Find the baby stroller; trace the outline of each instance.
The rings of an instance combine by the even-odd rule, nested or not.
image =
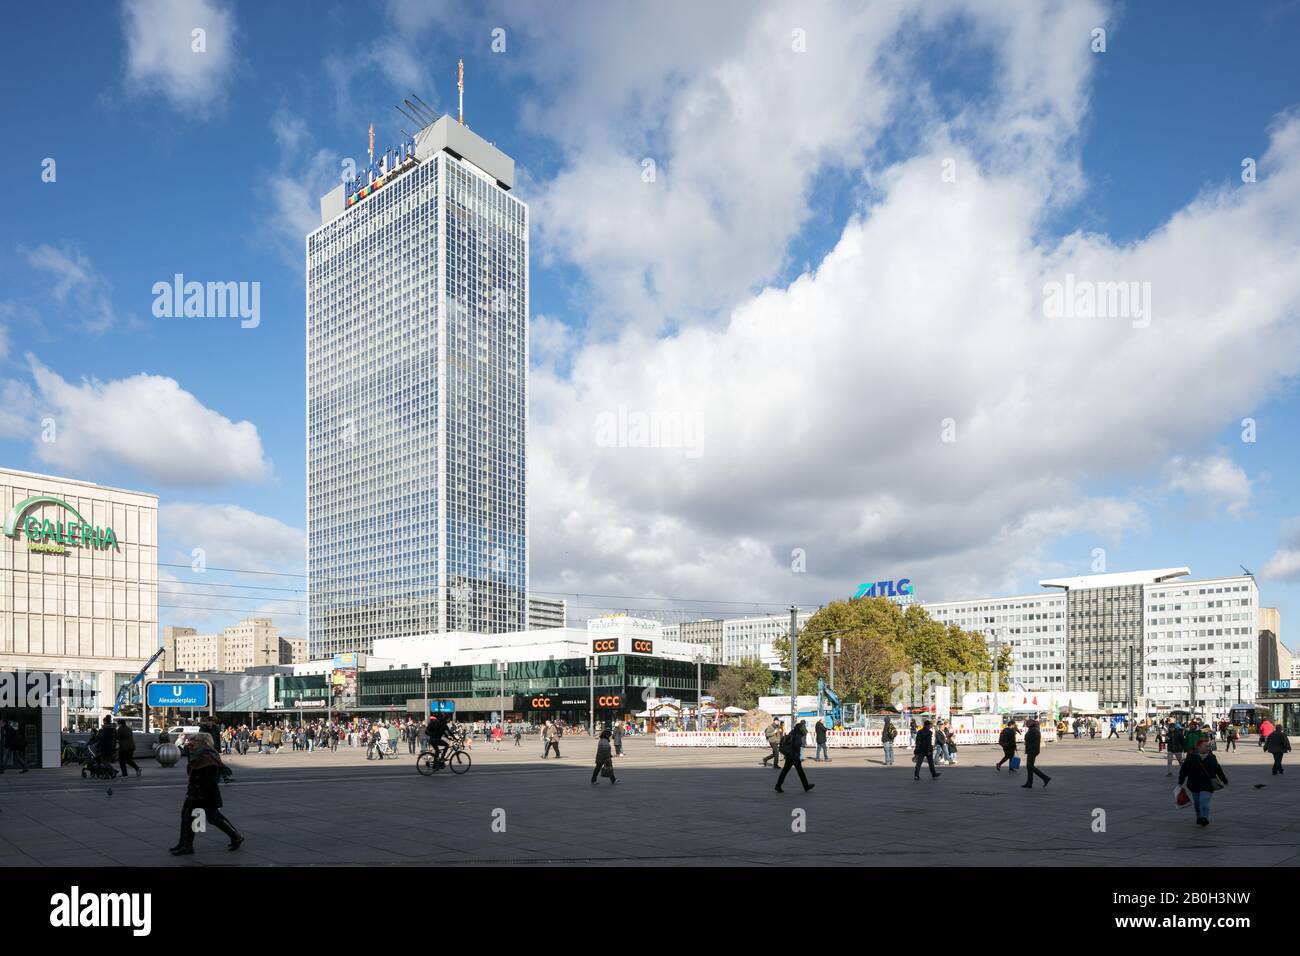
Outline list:
[[[104,780],[111,780],[118,775],[117,769],[100,758],[97,749],[93,743],[89,743],[80,751],[79,756],[81,764],[81,774],[83,778],[90,776]]]

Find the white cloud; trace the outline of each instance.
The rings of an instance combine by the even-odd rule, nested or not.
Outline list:
[[[1166,466],[1166,489],[1201,499],[1213,510],[1222,507],[1230,514],[1237,515],[1248,506],[1251,498],[1252,483],[1243,469],[1226,456],[1214,455],[1201,458],[1174,457]]]
[[[304,531],[234,504],[162,503],[159,510],[160,552],[160,605],[160,623],[198,627],[201,633],[211,633],[249,617],[270,617],[284,636],[305,636],[307,627],[305,578],[299,576],[305,568],[306,540]],[[232,574],[227,571],[268,572]]]
[[[306,541],[304,532],[273,518],[230,504],[165,503],[160,506],[159,524],[164,546],[175,550],[173,563],[194,561],[193,549],[201,549],[207,566],[245,571],[299,571],[305,566]]]
[[[1282,526],[1277,550],[1262,569],[1261,576],[1269,580],[1300,582],[1300,520],[1293,519]]]
[[[557,567],[554,590],[573,580],[661,586],[664,592],[736,596],[837,594],[857,576],[903,574],[945,582],[942,597],[981,593],[1019,559],[1065,533],[1117,536],[1142,518],[1134,505],[1088,501],[1085,482],[1101,477],[1138,480],[1267,398],[1272,387],[1300,370],[1300,265],[1293,208],[1300,202],[1300,120],[1280,122],[1264,162],[1270,177],[1252,186],[1206,193],[1141,242],[1120,248],[1103,236],[1077,233],[1050,244],[1036,239],[1036,225],[1051,187],[1014,174],[985,174],[973,156],[947,142],[883,171],[878,202],[851,222],[816,272],[756,296],[732,312],[724,328],[692,328],[659,340],[629,330],[617,342],[589,344],[575,354],[568,379],[536,369],[531,386],[530,483],[534,569]],[[1155,305],[1151,325],[1138,329],[1127,319],[1045,319],[1043,285],[1065,274],[1150,281]],[[705,422],[705,454],[691,460],[679,450],[595,447],[592,421],[620,404],[647,411],[692,410]],[[1187,479],[1244,502],[1248,481],[1211,461]],[[955,154],[966,174],[953,185],[938,182],[941,157]],[[789,550],[808,549],[808,575],[789,573]],[[956,442],[941,442],[941,422],[955,419]]]
[[[233,7],[221,0],[124,0],[122,14],[126,45],[126,72],[128,89],[138,92],[160,94],[177,109],[205,116],[223,106],[226,88],[235,69],[234,45],[236,25]],[[196,29],[204,32],[196,37]]]
[[[117,319],[111,300],[111,291],[108,283],[95,269],[87,257],[71,246],[60,249],[43,243],[23,255],[30,267],[54,277],[55,283],[51,291],[56,302],[64,310],[72,309],[76,315],[74,323],[81,330],[96,334],[106,331],[116,323]]]
[[[234,422],[207,407],[170,377],[142,374],[106,382],[91,378],[72,384],[29,355],[32,386],[14,379],[4,383],[5,396],[28,404],[6,417],[7,436],[33,439],[33,454],[43,463],[66,473],[84,474],[97,463],[138,473],[145,480],[170,486],[213,486],[233,482],[266,480],[272,471],[255,426],[249,421]],[[54,441],[42,440],[40,420],[54,419]]]

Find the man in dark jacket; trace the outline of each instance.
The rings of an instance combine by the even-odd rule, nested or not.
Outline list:
[[[1027,779],[1022,788],[1032,789],[1035,773],[1042,779],[1044,788],[1050,783],[1050,778],[1035,767],[1035,762],[1040,750],[1041,737],[1037,721],[1030,719],[1027,723],[1027,729],[1025,735],[1025,747]]]
[[[113,717],[105,715],[102,725],[95,737],[95,745],[100,760],[105,764],[110,766],[116,760],[117,740],[117,731],[113,724]]]
[[[804,787],[805,792],[810,791],[816,785],[809,783],[802,768],[801,749],[805,744],[807,731],[806,722],[801,720],[784,740],[784,744],[781,748],[781,753],[786,759],[779,775],[775,790],[779,793],[783,793],[782,784],[793,765]]]
[[[7,721],[0,720],[0,768],[2,774],[11,758],[16,767],[21,766],[21,774],[29,771],[25,758],[26,742],[20,728],[15,724],[11,724]]]
[[[814,727],[816,744],[815,760],[819,762],[823,759],[829,762],[829,758],[827,746],[827,729],[823,721],[819,719]]]
[[[134,768],[138,777],[142,775],[142,771],[133,759],[135,748],[134,733],[124,718],[119,721],[116,735],[117,739],[117,748],[120,771],[124,778],[127,776],[127,766]]]
[[[189,755],[187,791],[181,814],[179,843],[169,851],[174,855],[189,855],[194,853],[194,832],[206,832],[207,823],[214,825],[230,838],[229,850],[237,850],[245,839],[221,811],[223,804],[218,781],[229,773],[206,734],[199,734],[189,738],[186,744]]]
[[[1291,751],[1289,739],[1280,723],[1274,726],[1265,743],[1265,751],[1272,755],[1274,762],[1272,770],[1273,775],[1284,774],[1282,763],[1284,754]]]
[[[995,770],[1000,770],[1003,763],[1010,763],[1014,758],[1017,747],[1017,729],[1015,724],[1012,720],[1001,732],[998,741],[1005,755],[995,766]],[[1009,766],[1010,772],[1016,772],[1015,766]]]
[[[914,749],[914,779],[919,781],[922,762],[928,762],[932,779],[942,775],[935,770],[934,759],[933,732],[930,720],[925,720],[921,729],[917,732]]]
[[[612,734],[612,740],[616,756],[623,756],[622,747],[623,743],[624,729],[621,721],[615,724]]]

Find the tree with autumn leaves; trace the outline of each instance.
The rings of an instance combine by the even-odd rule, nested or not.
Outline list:
[[[834,602],[818,610],[798,633],[799,675],[799,694],[815,694],[818,679],[829,678],[829,658],[822,652],[823,640],[840,639],[841,649],[835,660],[835,691],[845,700],[860,700],[869,710],[888,705],[895,687],[894,676],[901,672],[911,673],[918,664],[923,674],[988,674],[994,666],[982,634],[933,620],[920,604],[902,608],[886,598],[866,597]],[[1000,650],[999,671],[1000,689],[1007,689],[1006,675],[1011,663],[1010,648]],[[774,641],[774,649],[788,671],[790,660],[790,642],[788,636]],[[954,686],[954,694],[963,689]]]

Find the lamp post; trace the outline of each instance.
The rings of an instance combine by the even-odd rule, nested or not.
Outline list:
[[[695,662],[697,666],[697,730],[703,730],[702,695],[702,664],[704,660],[704,656],[703,652],[697,650],[695,654]]]
[[[587,658],[587,664],[589,672],[589,735],[594,737],[594,673],[597,659],[595,655],[589,655]]]
[[[1002,645],[1001,637],[1002,629],[996,629],[994,641],[993,666],[992,712],[996,714],[1000,713],[1000,681],[999,668],[1000,652]]]
[[[428,662],[421,664],[421,675],[423,680],[424,700],[424,712],[423,719],[426,720],[431,716],[430,709],[430,704],[428,688],[428,681],[430,674],[430,668]]]
[[[797,632],[798,628],[797,619],[798,608],[791,604],[790,611],[790,645],[791,667],[790,712],[791,718],[790,729],[792,733],[798,721],[797,698],[798,668]]]
[[[835,655],[841,653],[842,647],[842,638],[836,637],[832,646],[828,638],[823,638],[822,645],[823,654],[829,657],[829,671],[828,682],[832,689],[834,688],[834,677]]]
[[[500,695],[500,724],[504,734],[505,720],[504,722],[505,708],[504,681],[508,668],[508,663],[504,659],[495,661],[499,677]]]

